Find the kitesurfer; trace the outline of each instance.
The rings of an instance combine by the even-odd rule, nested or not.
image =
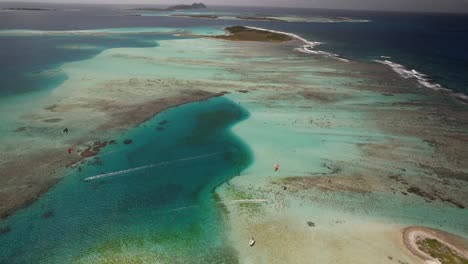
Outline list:
[[[63,131],[64,133],[68,133],[69,129],[67,128],[66,127]]]
[[[276,164],[274,166],[275,171],[278,171],[279,170],[279,166],[280,165]]]

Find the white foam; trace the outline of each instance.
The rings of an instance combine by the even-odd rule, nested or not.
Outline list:
[[[304,43],[302,46],[295,49],[296,50],[303,53],[319,55],[330,57],[343,61],[348,62],[349,60],[343,58],[338,54],[322,51],[313,49],[317,46],[323,44],[320,42],[316,42],[307,40],[304,38],[296,34],[280,31],[256,27],[246,26],[246,28],[257,30],[265,31],[289,36]]]
[[[443,87],[439,84],[433,82],[429,76],[418,71],[414,69],[409,70],[404,66],[400,64],[393,62],[389,60],[374,60],[374,61],[382,64],[387,65],[393,69],[397,73],[401,76],[406,79],[414,79],[420,84],[426,87],[434,90],[441,91],[459,99],[468,100],[468,96],[464,94],[459,93],[455,93],[451,90]],[[380,56],[383,57],[385,56]]]
[[[183,158],[170,161],[165,161],[157,163],[142,166],[123,170],[107,173],[105,173],[85,178],[84,181],[89,181],[98,179],[103,178],[120,175],[151,168],[157,167],[164,166],[175,163],[180,162],[191,160],[206,158],[207,157],[217,155],[222,153],[224,152],[217,152],[213,153],[201,155]]]

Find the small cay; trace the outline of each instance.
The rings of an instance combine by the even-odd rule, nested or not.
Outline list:
[[[428,263],[455,264],[464,264],[468,263],[468,240],[445,232],[429,228],[421,227],[409,227],[403,231],[404,241],[408,249],[416,256]]]
[[[224,29],[230,33],[229,35],[221,35],[215,36],[215,38],[236,41],[252,41],[273,42],[280,42],[289,41],[293,39],[289,36],[273,32],[265,31],[254,29],[249,28],[242,26],[231,26]]]

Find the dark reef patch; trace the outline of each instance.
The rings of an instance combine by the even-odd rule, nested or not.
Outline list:
[[[4,226],[6,227],[1,227],[0,230],[0,235],[2,235],[10,232],[11,230],[12,229],[8,226]]]
[[[79,154],[83,157],[91,157],[97,155],[97,152],[95,152],[89,149],[87,149],[85,150]]]
[[[20,127],[16,129],[15,132],[21,132],[26,131],[27,128],[25,127]]]
[[[64,119],[58,118],[50,118],[52,119],[47,119],[43,120],[43,122],[50,123],[56,123],[61,121]]]
[[[122,142],[127,145],[132,143],[134,141],[131,139],[126,139]]]
[[[412,186],[407,189],[408,194],[409,193],[411,193],[417,195],[426,199],[426,201],[432,201],[436,199],[436,197],[435,197],[429,193],[422,190],[418,187]]]
[[[412,186],[407,189],[407,193],[412,193],[419,196],[424,198],[427,202],[431,202],[437,199],[438,199],[443,202],[448,202],[461,209],[465,209],[465,206],[459,202],[453,199],[442,196],[437,190],[434,194],[424,191],[420,188],[418,187]]]
[[[169,121],[167,120],[162,120],[164,121],[161,121],[157,124],[161,125],[164,125],[169,123]]]
[[[54,215],[53,211],[52,210],[48,210],[48,211],[43,214],[42,213],[42,218],[44,219],[48,219],[53,217]]]

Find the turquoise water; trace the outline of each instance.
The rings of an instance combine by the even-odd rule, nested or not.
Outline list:
[[[63,31],[10,30],[0,30],[0,68],[0,78],[3,82],[0,86],[0,96],[3,96],[40,90],[53,89],[67,79],[66,75],[58,70],[64,63],[89,59],[107,49],[125,47],[129,48],[154,47],[158,46],[158,41],[185,38],[181,36],[174,36],[175,33],[206,34],[222,34],[222,29],[211,27],[187,28],[162,28],[153,27],[149,28],[126,28],[110,29]]]
[[[91,158],[72,171],[59,183],[32,205],[1,222],[1,227],[10,227],[11,231],[0,236],[0,263],[40,263],[101,262],[109,256],[121,259],[126,258],[120,254],[130,254],[136,249],[139,256],[151,254],[150,258],[161,260],[167,259],[183,261],[184,256],[191,256],[191,261],[212,259],[234,260],[234,256],[230,250],[226,250],[216,202],[212,196],[212,189],[237,174],[251,162],[249,149],[229,131],[231,126],[247,117],[248,113],[226,98],[219,97],[166,110],[145,123],[124,133],[116,139],[117,143],[107,147],[95,158]],[[122,173],[87,181],[83,179],[97,175],[118,171]],[[123,144],[124,139],[132,139],[132,144]],[[123,171],[132,168],[141,168],[135,171]],[[126,248],[124,253],[120,249]]]

